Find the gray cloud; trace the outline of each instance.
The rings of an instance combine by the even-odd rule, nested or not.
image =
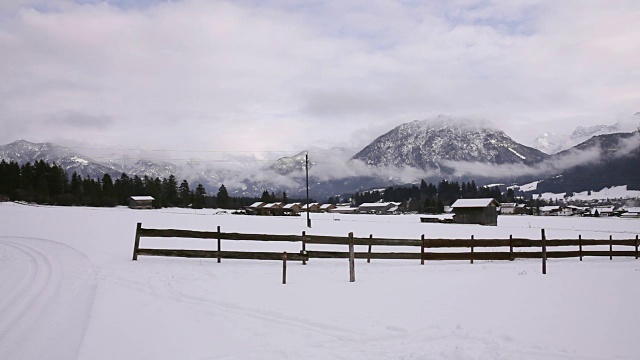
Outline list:
[[[0,117],[3,129],[0,140],[3,144],[19,138],[46,140],[53,134],[62,142],[75,143],[91,138],[104,147],[120,147],[133,143],[145,148],[240,150],[301,150],[313,145],[346,145],[357,149],[400,123],[439,114],[488,118],[520,142],[526,142],[544,130],[613,121],[620,114],[632,114],[640,110],[640,74],[637,70],[640,4],[634,0],[618,0],[610,2],[546,1],[429,2],[416,4],[384,1],[300,3],[295,6],[286,1],[254,2],[212,2],[193,0],[174,2],[145,2],[143,6],[130,6],[130,2],[100,2],[80,4],[62,1],[11,1],[0,7]]]

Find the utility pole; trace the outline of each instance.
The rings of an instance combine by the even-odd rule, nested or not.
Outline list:
[[[305,156],[305,160],[306,178],[306,191],[307,221],[307,227],[311,229],[311,223],[309,211],[310,210],[309,205],[309,177],[308,168],[309,170],[308,151]]]

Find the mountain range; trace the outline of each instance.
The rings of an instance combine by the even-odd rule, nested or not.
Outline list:
[[[617,133],[637,131],[637,124],[640,123],[640,111],[631,117],[631,120],[617,122],[611,125],[597,125],[585,127],[579,126],[570,134],[561,134],[551,131],[545,132],[535,138],[529,145],[547,154],[555,154],[567,150],[588,140],[595,136]]]
[[[265,190],[276,192],[287,191],[290,197],[305,194],[305,155],[309,154],[309,183],[312,196],[320,199],[371,188],[414,183],[423,179],[430,182],[438,182],[443,179],[466,181],[475,180],[479,185],[492,183],[517,184],[546,179],[541,186],[545,191],[580,191],[604,186],[623,185],[639,189],[640,138],[634,133],[596,134],[615,130],[615,126],[579,127],[572,135],[574,141],[584,137],[590,138],[564,151],[549,155],[537,149],[518,143],[489,123],[440,116],[433,119],[414,121],[400,125],[380,136],[358,152],[338,147],[328,150],[313,148],[289,157],[282,157],[272,162],[227,162],[224,167],[214,162],[189,162],[179,165],[164,161],[111,156],[107,160],[93,159],[73,149],[47,143],[32,143],[22,139],[0,147],[0,159],[22,163],[40,160],[57,163],[69,174],[75,172],[84,177],[100,178],[105,172],[116,178],[124,172],[131,176],[167,177],[171,174],[194,183],[202,183],[209,192],[215,192],[223,182],[233,196],[257,196]]]

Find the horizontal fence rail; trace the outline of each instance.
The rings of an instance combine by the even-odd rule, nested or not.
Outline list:
[[[584,239],[580,236],[576,239],[546,239],[544,229],[541,230],[541,239],[510,238],[506,239],[476,239],[472,236],[465,239],[447,239],[435,238],[405,239],[364,237],[353,237],[353,233],[343,237],[337,236],[303,235],[253,234],[220,231],[220,227],[215,231],[199,231],[175,229],[154,229],[142,228],[142,224],[138,222],[136,232],[133,254],[133,260],[137,260],[137,255],[194,258],[217,258],[218,262],[223,259],[272,260],[283,260],[283,283],[286,283],[286,261],[302,261],[303,266],[310,259],[344,258],[351,260],[350,268],[354,268],[353,259],[387,259],[420,260],[423,265],[425,261],[444,260],[461,260],[473,262],[474,260],[509,261],[516,259],[542,259],[543,273],[546,273],[546,258],[580,258],[580,262],[585,257],[632,257],[639,258],[639,242],[637,234],[635,239],[597,239]],[[222,251],[221,240],[279,242],[297,242],[302,244],[300,253],[257,252],[241,251]],[[163,249],[139,248],[141,237],[158,238],[184,238],[217,240],[217,250]],[[417,252],[372,252],[372,246],[401,247],[419,247]],[[328,251],[306,250],[309,244],[324,245],[345,245],[350,251]],[[466,252],[433,252],[426,249],[466,249]],[[475,248],[508,248],[509,251],[476,251]],[[354,245],[368,246],[368,252],[353,252]],[[591,246],[608,246],[609,250],[584,250]],[[565,248],[570,246],[579,248],[570,250],[546,251],[550,248]],[[613,250],[613,245],[636,248],[632,250]],[[535,248],[528,251],[513,251],[518,248]],[[350,278],[355,282],[355,273]]]

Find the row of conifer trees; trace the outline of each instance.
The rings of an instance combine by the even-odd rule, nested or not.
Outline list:
[[[90,206],[106,206],[127,205],[130,196],[139,195],[148,195],[155,198],[154,207],[187,207],[198,208],[211,207],[233,209],[241,208],[261,198],[229,196],[226,188],[223,184],[215,195],[208,195],[203,185],[199,184],[193,189],[187,180],[178,181],[175,176],[171,175],[167,178],[130,176],[123,174],[114,180],[109,174],[104,174],[101,179],[82,177],[75,172],[69,178],[63,168],[54,163],[50,164],[41,160],[34,163],[26,163],[21,166],[14,162],[7,162],[3,159],[0,163],[0,198],[15,201],[23,201],[35,203],[67,206],[71,205]]]

